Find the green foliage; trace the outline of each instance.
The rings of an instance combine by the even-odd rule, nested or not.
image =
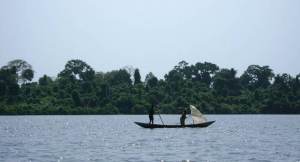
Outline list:
[[[58,77],[64,77],[75,76],[75,78],[78,78],[85,81],[92,81],[94,78],[95,72],[88,64],[83,61],[76,59],[78,60],[72,60],[68,61],[66,65],[65,64],[65,69],[58,74]]]
[[[71,60],[66,63],[65,69],[58,74],[58,78],[54,80],[45,75],[36,82],[29,82],[32,78],[33,71],[29,65],[23,67],[19,64],[26,62],[18,61],[11,62],[9,66],[5,66],[0,69],[0,115],[60,115],[103,114],[147,114],[149,106],[153,102],[157,113],[172,114],[181,114],[183,109],[188,107],[190,104],[195,106],[202,112],[206,114],[210,113],[223,114],[300,114],[300,89],[299,74],[294,78],[286,73],[274,75],[273,70],[266,66],[250,65],[240,78],[236,76],[237,72],[235,69],[219,69],[217,65],[207,62],[190,65],[186,62],[182,61],[167,73],[164,77],[165,79],[158,80],[152,72],[147,74],[143,83],[138,68],[133,72],[132,68],[123,69],[106,72],[95,72],[91,67],[81,60]],[[23,78],[22,84],[17,80]],[[130,79],[133,78],[134,82]]]
[[[25,69],[22,73],[21,77],[24,78],[24,82],[26,82],[26,80],[31,81],[34,76],[34,71],[31,69]]]
[[[270,66],[265,66],[261,67],[258,65],[250,65],[241,77],[243,86],[252,85],[254,88],[255,89],[260,87],[265,88],[267,88],[270,84],[271,86],[271,82],[270,82],[274,76],[273,70],[268,67]]]
[[[18,59],[16,60],[11,61],[5,66],[1,68],[6,69],[10,69],[12,70],[12,74],[15,74],[16,76],[16,81],[20,83],[24,83],[27,81],[25,80],[31,81],[34,75],[34,70],[33,70],[31,65],[25,61],[23,60]]]
[[[16,83],[14,83],[10,85],[9,88],[9,95],[11,96],[15,96],[19,95],[19,92],[20,88],[18,84]]]
[[[83,106],[82,101],[78,92],[79,91],[74,90],[73,92],[72,90],[72,97],[74,104],[75,107],[82,106],[82,104]]]
[[[11,69],[6,68],[8,67],[2,67],[0,70],[0,80],[4,81],[7,85],[7,86],[11,86],[9,85],[17,83],[17,77],[18,77],[16,73],[16,68],[14,67]]]
[[[43,86],[50,85],[48,84],[52,83],[52,79],[46,75],[45,75],[39,79],[39,85]]]
[[[135,68],[134,75],[134,84],[138,84],[143,82],[141,82],[141,78],[138,67],[136,70]]]
[[[112,84],[110,85],[116,85],[124,83],[129,84],[133,83],[132,82],[132,80],[130,78],[130,74],[124,69],[120,69],[120,70],[116,72],[114,76],[112,77],[111,82]]]
[[[1,80],[0,81],[0,96],[5,96],[8,92],[8,88],[6,82],[5,82]]]
[[[120,113],[117,107],[109,103],[110,104],[105,105],[105,106],[102,113],[105,114],[120,114]]]

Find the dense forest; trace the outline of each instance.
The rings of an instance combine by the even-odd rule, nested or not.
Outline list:
[[[274,74],[272,69],[268,66],[250,65],[243,73],[240,77],[236,77],[237,71],[233,69],[220,68],[215,64],[207,62],[203,63],[199,62],[194,65],[190,65],[184,61],[179,62],[175,67],[165,74],[164,79],[159,80],[151,71],[146,75],[144,81],[141,80],[140,72],[138,68],[126,67],[108,72],[97,72],[85,62],[81,60],[71,60],[67,62],[65,66],[55,79],[45,75],[37,80],[39,82],[32,82],[34,75],[34,71],[32,65],[23,60],[12,60],[0,69],[0,115],[50,115],[67,114],[71,115],[88,114],[147,114],[151,101],[155,104],[156,113],[169,114],[180,114],[184,108],[191,104],[195,106],[202,112],[206,114],[300,114],[300,88],[299,75],[294,77],[287,74]]]

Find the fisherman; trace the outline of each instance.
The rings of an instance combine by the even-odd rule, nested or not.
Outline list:
[[[154,112],[154,108],[153,101],[149,110],[149,116],[150,122],[148,123],[153,124],[154,120],[153,114],[156,112]]]
[[[184,126],[185,124],[186,115],[187,109],[185,108],[180,118],[180,122],[181,126]]]

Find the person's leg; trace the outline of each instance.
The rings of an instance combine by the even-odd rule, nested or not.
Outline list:
[[[182,118],[181,116],[180,121],[181,126],[184,124]]]

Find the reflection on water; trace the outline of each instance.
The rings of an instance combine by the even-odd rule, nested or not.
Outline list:
[[[113,161],[300,161],[300,125],[300,115],[205,115],[210,120],[216,120],[216,122],[206,128],[191,128],[147,129],[140,127],[133,123],[135,121],[148,122],[148,115],[97,115],[93,116],[0,116],[1,133],[0,146],[0,161]],[[180,115],[161,115],[162,119],[165,124],[175,124],[179,122]],[[160,118],[156,115],[154,123],[161,123]]]

